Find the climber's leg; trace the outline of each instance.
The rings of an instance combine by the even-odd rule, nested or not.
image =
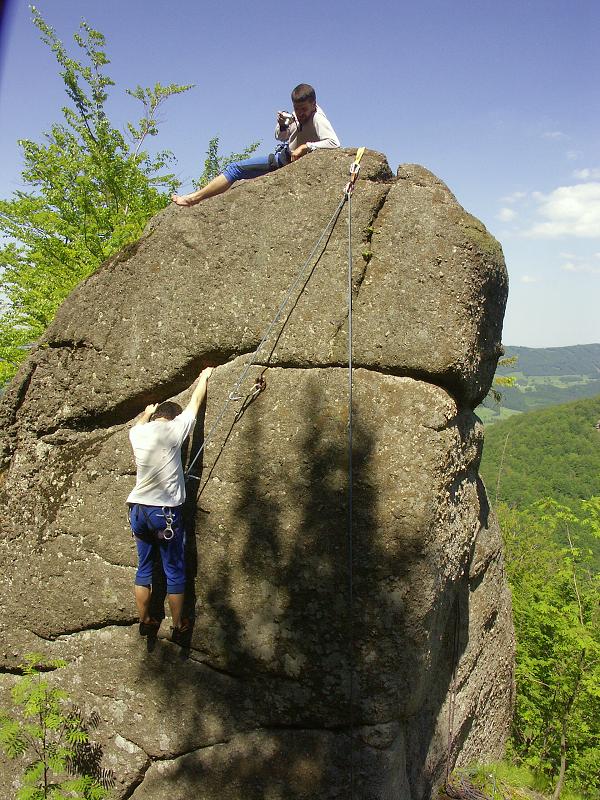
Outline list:
[[[285,147],[277,153],[254,157],[243,161],[231,163],[224,168],[223,173],[216,177],[204,187],[187,195],[172,195],[173,202],[181,206],[190,206],[227,191],[234,182],[259,177],[277,169],[289,163],[289,156]]]
[[[224,174],[220,174],[211,181],[204,187],[196,191],[186,195],[182,195],[172,194],[172,201],[178,205],[183,206],[192,206],[207,198],[212,197],[225,192],[230,188],[232,182]]]

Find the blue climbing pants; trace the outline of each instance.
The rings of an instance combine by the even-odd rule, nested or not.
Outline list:
[[[239,180],[256,178],[269,173],[284,166],[290,162],[289,150],[287,146],[283,146],[274,153],[267,155],[254,157],[240,162],[234,162],[225,167],[222,173],[231,183]]]
[[[154,550],[158,547],[167,581],[167,593],[172,594],[183,594],[185,589],[185,563],[184,558],[185,540],[182,507],[165,507],[134,504],[130,508],[129,516],[131,528],[135,538],[138,554],[138,567],[135,578],[135,585],[146,586],[152,585],[153,557]]]

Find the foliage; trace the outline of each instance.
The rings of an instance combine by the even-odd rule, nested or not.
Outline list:
[[[496,374],[493,380],[493,384],[489,394],[498,405],[502,399],[502,392],[497,387],[501,387],[505,388],[513,386],[515,382],[515,378],[509,375],[502,376]],[[516,364],[517,360],[516,356],[501,358],[498,363],[498,368],[502,368],[506,369],[511,368]]]
[[[600,536],[600,496],[581,503],[577,513],[553,501],[545,501],[521,512],[501,504],[498,511],[504,538],[507,570],[513,598],[513,612],[517,643],[516,675],[517,697],[511,745],[514,757],[545,780],[554,790],[553,798],[559,797],[563,782],[587,797],[597,797],[600,787],[600,579],[592,568],[589,550],[581,547],[582,533],[586,532],[597,540]],[[557,539],[567,541],[566,547],[556,546]]]
[[[0,746],[11,759],[21,759],[24,763],[21,786],[16,795],[16,800],[41,800],[46,797],[55,800],[81,798],[88,800],[100,800],[108,795],[108,790],[100,780],[106,777],[88,757],[91,750],[87,724],[79,711],[71,706],[64,691],[50,687],[47,681],[42,679],[40,669],[57,669],[65,666],[65,662],[59,660],[44,662],[43,656],[28,654],[23,669],[23,676],[13,688],[12,697],[18,712],[16,716],[4,711],[0,712]]]
[[[547,785],[527,767],[523,765],[517,765],[507,760],[486,764],[478,764],[456,770],[454,774],[459,779],[464,776],[479,791],[491,800],[541,800],[545,796],[540,793]],[[586,800],[581,793],[566,789],[561,796],[562,800]]]
[[[212,137],[209,142],[203,172],[197,182],[197,187],[202,188],[223,171],[226,166],[233,162],[249,158],[253,152],[255,152],[260,143],[258,141],[251,144],[240,153],[235,153],[225,156],[219,156],[218,151],[219,137]]]
[[[62,109],[63,121],[52,125],[42,144],[21,139],[24,162],[23,180],[29,189],[15,192],[12,199],[0,201],[0,233],[8,241],[0,251],[1,289],[4,297],[0,313],[0,382],[9,379],[25,356],[27,346],[38,338],[53,318],[57,308],[73,287],[126,244],[139,237],[148,219],[169,202],[165,190],[173,190],[178,183],[174,175],[164,171],[173,157],[167,150],[151,157],[143,148],[148,138],[158,134],[158,110],[167,99],[192,87],[157,83],[153,88],[138,87],[128,93],[143,104],[143,116],[136,124],[127,123],[131,141],[109,121],[105,106],[112,81],[103,71],[109,61],[104,51],[105,37],[83,21],[74,38],[83,59],[71,58],[52,29],[32,7],[34,25],[39,29],[42,41],[52,50],[58,63],[70,103]]]
[[[554,376],[578,374],[592,376],[597,376],[600,366],[600,343],[592,344],[549,348],[505,347],[505,355],[509,358],[516,357],[520,368],[526,375],[535,376]],[[499,373],[509,374],[514,371],[510,365],[506,368],[499,364]]]
[[[504,418],[502,413],[503,409],[515,413],[524,413],[566,403],[575,400],[600,396],[600,379],[590,379],[585,376],[531,378],[527,376],[513,376],[515,382],[510,386],[504,386],[500,405],[490,393],[479,408],[477,412],[486,423],[496,422]]]

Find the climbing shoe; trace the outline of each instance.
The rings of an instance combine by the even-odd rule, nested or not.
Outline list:
[[[181,622],[179,627],[171,627],[171,642],[180,646],[188,646],[191,636],[191,628],[189,620],[183,619]]]
[[[150,636],[156,637],[160,626],[160,622],[152,618],[147,622],[139,622],[139,632],[140,636]]]

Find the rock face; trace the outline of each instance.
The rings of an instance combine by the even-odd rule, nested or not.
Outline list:
[[[299,799],[426,800],[444,777],[446,766],[500,755],[511,715],[513,636],[499,534],[478,474],[483,430],[472,410],[489,388],[498,356],[507,282],[501,248],[480,223],[462,209],[446,186],[420,166],[404,165],[393,177],[383,155],[367,151],[352,202],[353,298],[353,466],[351,526],[348,512],[347,203],[331,235],[315,253],[309,281],[300,285],[256,359],[266,367],[267,390],[251,402],[226,401],[341,198],[354,150],[318,153],[190,209],[168,208],[154,219],[139,242],[108,262],[73,293],[7,392],[2,405],[2,649],[4,694],[16,678],[9,674],[29,651],[67,658],[69,666],[55,675],[84,710],[96,710],[104,721],[96,733],[120,798]],[[127,435],[131,419],[148,403],[172,397],[185,402],[201,366],[219,364],[211,378],[205,418],[199,420],[187,456],[196,453],[203,436],[221,415],[188,488],[188,608],[195,616],[189,654],[160,637],[153,650],[138,636],[132,592],[135,558],[123,504],[135,478]],[[11,796],[14,768],[4,763],[2,800]],[[244,398],[261,368],[252,368],[238,391]]]

